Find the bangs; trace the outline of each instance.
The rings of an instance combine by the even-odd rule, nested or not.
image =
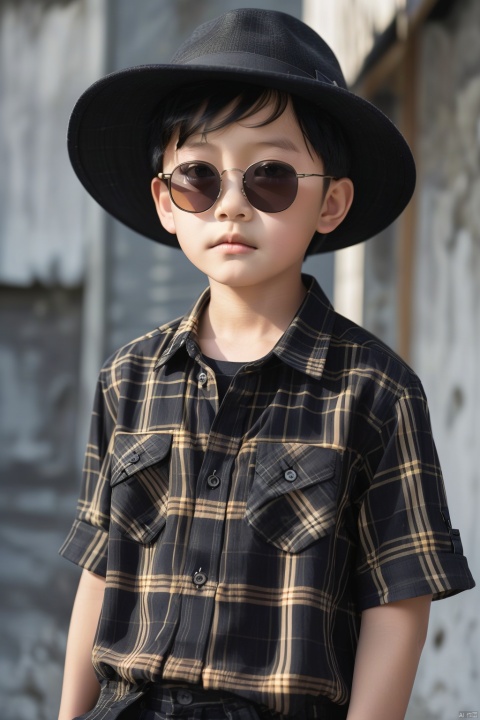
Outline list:
[[[258,127],[270,124],[282,115],[289,102],[289,94],[272,89],[249,84],[227,83],[218,83],[212,88],[211,84],[202,83],[192,87],[185,87],[168,98],[158,110],[150,124],[148,149],[151,166],[154,175],[161,171],[165,150],[172,138],[177,137],[176,147],[181,148],[188,138],[197,133],[204,134],[224,128],[230,124],[253,116],[260,111],[268,107],[270,112],[261,122],[252,126]]]
[[[191,116],[185,117],[178,127],[178,135],[177,148],[181,147],[190,136],[198,133],[207,134],[221,129],[231,124],[251,117],[267,107],[271,110],[263,121],[252,125],[252,127],[259,127],[270,124],[282,115],[288,103],[289,97],[286,93],[282,93],[269,88],[258,88],[254,86],[247,86],[245,90],[239,93],[237,89],[231,87],[228,95],[224,92],[217,93],[205,100],[203,106],[192,120]]]

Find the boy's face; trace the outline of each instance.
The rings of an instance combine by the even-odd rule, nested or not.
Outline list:
[[[323,162],[307,144],[292,109],[289,104],[281,116],[267,125],[254,127],[269,115],[269,107],[248,118],[231,124],[219,130],[190,136],[181,148],[176,149],[176,137],[171,141],[165,152],[163,172],[169,173],[180,163],[197,161],[208,162],[222,174],[221,194],[211,209],[198,213],[189,213],[177,207],[171,200],[166,183],[154,178],[152,182],[152,192],[160,219],[166,230],[176,234],[181,248],[192,263],[213,281],[237,288],[266,283],[277,280],[298,280],[305,254],[314,232],[329,233],[340,223],[348,211],[354,194],[351,181],[347,179],[328,181],[321,177],[299,178],[296,198],[287,209],[277,213],[263,212],[252,206],[242,192],[242,173],[251,165],[260,161],[273,160],[287,162],[298,173],[324,173]]]

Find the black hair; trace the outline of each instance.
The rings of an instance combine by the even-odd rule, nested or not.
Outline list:
[[[348,148],[340,126],[330,115],[303,98],[270,88],[250,84],[221,82],[214,84],[203,82],[195,85],[182,87],[162,101],[150,123],[148,145],[149,162],[154,176],[163,170],[163,155],[172,137],[177,134],[177,148],[181,147],[190,136],[199,132],[206,133],[221,129],[236,121],[249,118],[267,106],[271,106],[269,114],[257,127],[270,124],[282,115],[290,100],[308,149],[310,145],[323,162],[325,174],[335,177],[348,177],[350,168]]]

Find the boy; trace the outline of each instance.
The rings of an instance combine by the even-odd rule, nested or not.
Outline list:
[[[283,13],[237,9],[201,26],[181,48],[170,65],[129,69],[105,78],[82,95],[72,116],[68,146],[74,168],[89,192],[112,214],[149,238],[179,247],[207,275],[210,286],[187,315],[127,345],[107,361],[100,375],[77,517],[61,552],[83,568],[69,635],[60,720],[132,718],[294,718],[398,720],[404,716],[427,627],[430,602],[474,586],[456,529],[452,529],[422,388],[414,373],[381,342],[334,312],[315,280],[301,274],[304,255],[343,247],[367,239],[388,225],[402,210],[413,192],[415,173],[410,152],[397,130],[377,109],[348,91],[334,54],[308,26]]]

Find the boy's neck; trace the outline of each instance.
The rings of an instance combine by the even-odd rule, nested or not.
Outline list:
[[[298,282],[290,284],[287,290],[283,284],[259,287],[233,288],[210,280],[211,296],[210,301],[200,320],[198,337],[201,350],[206,356],[219,360],[240,361],[253,361],[264,356],[273,348],[290,324],[306,294],[306,290],[299,276]]]

